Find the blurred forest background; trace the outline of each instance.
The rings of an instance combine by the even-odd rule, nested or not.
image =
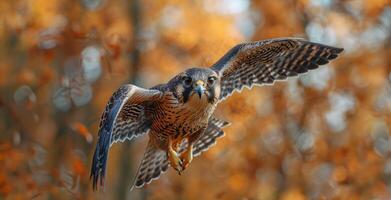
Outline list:
[[[234,0],[110,0],[13,0],[1,0],[0,8],[0,199],[253,199],[391,199],[391,0]],[[129,190],[135,172],[146,144],[146,137],[130,143],[113,145],[110,152],[105,192],[92,192],[89,174],[92,154],[95,147],[100,116],[110,96],[121,84],[132,83],[145,87],[164,82],[177,73],[191,66],[209,66],[237,43],[286,36],[305,38],[314,41],[345,48],[344,54],[329,65],[300,77],[236,94],[218,106],[217,116],[234,123],[225,130],[226,136],[207,152],[196,158],[188,169],[180,177],[171,169],[159,179],[142,189]]]

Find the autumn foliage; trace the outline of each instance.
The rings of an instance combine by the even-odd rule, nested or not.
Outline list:
[[[279,1],[271,0],[185,0],[144,0],[79,0],[75,1],[57,0],[24,0],[8,1],[2,0],[0,7],[0,199],[238,199],[391,199],[391,2],[387,0],[283,0]],[[146,87],[165,82],[175,74],[191,66],[209,66],[237,43],[277,37],[297,37],[345,48],[344,54],[330,64],[306,75],[270,86],[259,87],[234,95],[220,105],[216,113],[217,117],[230,121],[232,125],[224,129],[226,136],[207,152],[196,158],[180,177],[171,169],[158,180],[141,189],[128,191],[146,144],[146,137],[133,142],[113,145],[110,151],[105,192],[93,192],[89,176],[91,160],[96,141],[100,115],[112,93],[122,84],[131,83]]]

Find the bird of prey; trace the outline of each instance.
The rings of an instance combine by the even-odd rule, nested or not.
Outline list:
[[[217,105],[236,91],[241,91],[244,87],[251,88],[255,85],[271,84],[276,80],[284,80],[288,77],[295,76],[317,68],[336,58],[343,49],[294,38],[279,38],[247,43],[238,44],[227,52],[224,56],[209,68],[191,68],[184,71],[175,76],[165,84],[161,84],[148,89],[129,84],[121,86],[111,97],[102,115],[99,130],[99,135],[92,162],[91,175],[94,190],[104,185],[104,181],[109,148],[114,143],[133,139],[142,135],[149,134],[149,141],[144,155],[135,177],[132,187],[139,188],[157,178],[171,166],[180,174],[184,170],[188,167],[194,157],[205,151],[212,145],[216,143],[216,139],[224,135],[222,128],[230,124],[226,121],[216,118],[213,114]]]

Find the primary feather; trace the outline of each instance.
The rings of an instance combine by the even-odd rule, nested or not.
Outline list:
[[[239,91],[244,87],[250,88],[254,85],[271,84],[276,80],[284,80],[288,77],[297,75],[318,68],[319,65],[327,64],[331,60],[336,58],[343,49],[293,38],[281,38],[241,44],[234,47],[225,55],[211,67],[221,75],[221,92],[220,99],[222,100],[229,96],[235,91]]]

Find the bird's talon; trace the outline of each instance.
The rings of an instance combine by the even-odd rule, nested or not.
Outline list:
[[[170,144],[168,154],[168,158],[171,166],[177,171],[180,176],[181,172],[182,171],[183,171],[182,165],[183,165],[182,161],[179,157],[175,150],[172,148],[172,144],[170,140]]]
[[[180,156],[182,164],[182,166],[181,164],[183,170],[185,170],[189,165],[193,158],[192,152],[193,150],[193,145],[189,145],[186,151]]]
[[[183,163],[182,167],[184,171],[189,165],[189,162],[184,162],[184,165]]]

